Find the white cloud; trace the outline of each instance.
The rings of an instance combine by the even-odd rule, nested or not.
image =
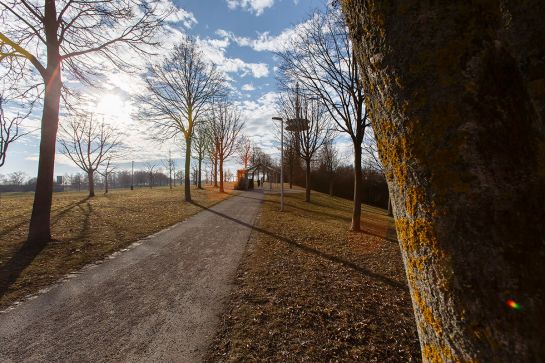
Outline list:
[[[284,29],[280,34],[273,36],[269,32],[259,33],[256,38],[244,37],[238,36],[231,32],[222,29],[218,29],[215,34],[229,39],[240,46],[249,47],[258,52],[265,51],[269,51],[273,52],[282,51],[287,46],[293,42],[293,38],[297,36],[298,32],[302,31],[307,24],[306,21],[295,26]]]
[[[171,0],[162,0],[157,3],[159,13],[169,13],[165,20],[172,23],[181,22],[186,28],[190,28],[194,25],[198,23],[196,18],[193,13],[182,8],[178,8]]]
[[[217,65],[220,70],[226,73],[237,73],[243,77],[251,74],[253,77],[258,78],[269,76],[269,69],[267,63],[248,63],[239,58],[230,58],[226,56],[226,49],[230,43],[229,38],[217,39],[212,39],[208,38],[206,39],[198,39],[198,43],[207,58],[212,62]]]
[[[279,157],[278,141],[279,137],[275,133],[279,132],[272,121],[272,117],[276,115],[276,101],[278,96],[278,92],[269,92],[264,94],[256,100],[245,100],[236,102],[241,111],[243,119],[246,123],[244,133],[252,139],[254,143],[263,149],[263,151],[268,153],[274,157]]]
[[[240,88],[244,91],[251,91],[255,90],[255,86],[254,88],[253,84],[245,84]]]
[[[273,6],[274,4],[274,0],[226,0],[227,4],[230,9],[235,9],[239,7],[242,9],[255,13],[258,16],[262,14],[264,10]]]

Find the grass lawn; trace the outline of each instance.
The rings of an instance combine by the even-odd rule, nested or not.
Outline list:
[[[86,192],[71,192],[55,193],[53,197],[52,226],[52,241],[36,256],[31,256],[22,249],[26,238],[33,199],[33,193],[3,194],[0,199],[0,308],[4,308],[13,302],[50,284],[70,272],[76,270],[89,263],[99,260],[139,239],[154,233],[183,220],[203,209],[195,205],[183,202],[183,188],[178,186],[171,191],[168,187],[136,189],[132,191],[125,189],[113,189],[106,195],[99,192],[96,197],[88,199]],[[206,207],[213,205],[229,196],[207,186],[204,190],[192,189],[192,196],[194,201]]]
[[[279,213],[279,194],[267,195],[245,257],[238,271],[235,288],[222,321],[221,330],[209,352],[206,361],[236,362],[241,361],[301,361],[316,362],[337,361],[392,362],[419,361],[421,356],[412,307],[392,219],[382,209],[364,206],[362,220],[365,233],[350,233],[351,201],[312,192],[312,203],[304,203],[304,193],[285,195],[285,213]]]

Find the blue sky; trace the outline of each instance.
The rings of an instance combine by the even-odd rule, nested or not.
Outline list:
[[[277,90],[274,76],[275,60],[272,51],[285,44],[291,32],[296,31],[296,25],[307,19],[313,10],[324,5],[324,0],[175,0],[174,4],[179,8],[178,21],[171,22],[172,39],[167,39],[162,49],[165,54],[178,34],[189,34],[197,38],[205,54],[218,64],[228,77],[234,90],[234,96],[242,110],[246,125],[245,133],[258,145],[275,157],[278,152],[271,118],[274,114],[274,97]],[[139,80],[132,75],[115,72],[109,75],[105,90],[89,90],[97,99],[96,106],[112,124],[126,132],[125,141],[131,150],[127,157],[119,163],[121,168],[128,168],[131,160],[135,160],[137,168],[144,165],[144,161],[165,159],[171,149],[179,168],[182,164],[182,154],[179,142],[158,143],[145,137],[146,126],[131,119],[132,104],[129,96],[138,90]],[[20,139],[9,148],[6,164],[0,170],[1,175],[20,170],[32,177],[36,175],[39,139],[37,132]],[[55,174],[61,175],[80,171],[65,157],[58,152],[56,161]],[[27,124],[27,128],[36,128],[39,124],[40,109]],[[233,171],[238,167],[235,158],[228,164]]]

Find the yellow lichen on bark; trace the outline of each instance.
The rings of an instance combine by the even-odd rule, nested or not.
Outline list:
[[[442,336],[443,332],[443,324],[437,313],[435,314],[427,301],[432,298],[421,287],[419,281],[422,276],[433,266],[434,270],[434,275],[438,278],[437,285],[442,290],[447,289],[450,282],[445,276],[449,276],[448,268],[448,257],[443,250],[439,246],[436,234],[430,221],[422,218],[416,218],[411,220],[407,218],[397,218],[396,225],[400,242],[405,255],[407,278],[410,285],[412,298],[416,308],[422,320],[418,321],[419,329],[423,331],[431,329],[435,335]],[[442,347],[439,351],[444,351],[447,347]],[[416,202],[418,197],[412,200]]]

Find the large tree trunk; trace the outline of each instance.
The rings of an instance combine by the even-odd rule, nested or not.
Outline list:
[[[88,171],[88,183],[89,193],[89,197],[93,197],[95,196],[94,187],[94,172],[95,171],[92,170]]]
[[[44,99],[44,105],[41,126],[41,135],[39,161],[36,188],[29,230],[28,240],[44,242],[51,240],[50,221],[54,174],[56,139],[59,117],[59,109],[61,90],[60,72],[56,72],[48,83],[49,85],[46,89]]]
[[[191,151],[191,138],[189,137],[187,138],[186,139],[186,150],[184,170],[184,194],[185,200],[186,202],[190,202],[192,201],[191,197],[190,174]]]
[[[57,32],[58,24],[56,20],[56,9],[54,1],[46,1],[44,9],[44,20],[47,45],[47,75],[44,79],[45,86],[44,97],[44,104],[41,123],[41,137],[37,181],[28,235],[28,241],[34,244],[46,242],[51,240],[50,218],[51,212],[56,144],[56,138],[59,120],[59,110],[62,84],[59,45],[57,39]]]
[[[362,150],[361,143],[355,141],[354,146],[354,199],[351,226],[350,230],[356,232],[361,230],[361,216],[362,184],[363,183],[361,162]]]
[[[219,190],[222,194],[224,191],[224,184],[223,165],[223,157],[221,154],[218,159],[219,159],[219,173],[220,183]]]
[[[397,230],[413,302],[424,361],[545,362],[545,242],[545,132],[544,117],[545,95],[545,8],[541,1],[422,2],[409,0],[382,2],[367,0],[355,1],[343,0],[343,4],[367,90],[367,103],[392,196]]]
[[[305,181],[306,182],[305,187],[306,185],[305,194],[305,200],[306,202],[310,202],[311,188],[311,176],[310,159],[305,159],[306,164]]]

